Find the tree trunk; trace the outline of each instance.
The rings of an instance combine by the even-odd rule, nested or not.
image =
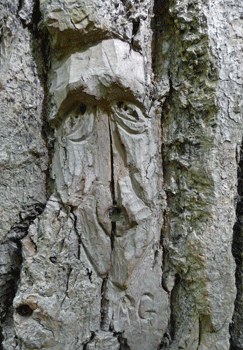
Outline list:
[[[0,0],[1,39],[0,46],[1,143],[0,148],[0,212],[0,350],[180,350],[243,350],[243,157],[242,144],[243,126],[242,117],[243,7],[238,0],[102,0]]]

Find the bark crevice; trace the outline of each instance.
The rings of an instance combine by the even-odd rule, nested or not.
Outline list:
[[[110,143],[110,153],[111,173],[111,180],[110,184],[112,201],[113,201],[113,207],[110,213],[110,218],[117,210],[117,206],[116,191],[115,187],[114,168],[114,163],[113,144],[111,126],[110,117],[108,116],[109,135]],[[114,242],[116,234],[116,222],[111,220],[111,237],[110,235],[111,243],[111,248],[113,251],[114,247]]]
[[[230,331],[231,335],[230,342],[231,345],[230,350],[242,350],[243,348],[237,346],[238,338],[241,333],[240,325],[242,324],[242,314],[243,310],[242,306],[243,284],[242,268],[243,264],[243,140],[239,152],[241,154],[236,155],[236,160],[238,157],[238,168],[237,173],[238,183],[237,185],[238,199],[236,207],[236,222],[233,229],[232,253],[234,257],[236,265],[235,276],[235,280],[237,291],[235,302],[234,314],[233,315],[232,322],[230,325]]]

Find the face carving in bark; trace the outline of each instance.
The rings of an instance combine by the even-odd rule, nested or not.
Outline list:
[[[70,113],[62,125],[58,128],[53,161],[53,174],[55,178],[58,192],[63,202],[74,208],[73,212],[77,218],[77,229],[98,274],[105,277],[110,268],[111,253],[109,248],[115,248],[118,241],[125,240],[127,235],[133,238],[133,242],[126,243],[128,250],[120,253],[125,255],[119,265],[124,265],[118,276],[114,276],[114,282],[122,288],[126,285],[126,281],[130,274],[127,270],[126,265],[132,270],[145,248],[153,239],[153,230],[150,230],[151,225],[155,226],[156,222],[152,214],[151,205],[155,195],[152,190],[151,185],[152,178],[148,178],[147,173],[155,171],[154,157],[156,148],[151,140],[151,129],[150,120],[146,118],[137,106],[128,102],[120,101],[110,106],[110,111],[103,111],[101,107],[87,108],[82,116],[79,109],[85,109],[83,105]],[[112,269],[120,269],[115,259],[112,263]],[[123,244],[121,250],[126,249]],[[157,211],[156,218],[160,215]]]
[[[161,224],[160,187],[159,142],[152,118],[146,114],[144,104],[146,96],[144,62],[143,56],[131,49],[129,44],[117,39],[108,39],[66,58],[54,62],[50,78],[52,83],[50,89],[51,102],[49,120],[55,127],[55,140],[52,164],[52,172],[55,188],[42,215],[31,225],[28,237],[23,242],[24,259],[20,286],[14,302],[16,331],[24,350],[31,349],[61,350],[82,349],[85,344],[87,349],[119,349],[120,345],[113,332],[123,334],[132,350],[151,350],[157,348],[167,327],[168,309],[167,293],[161,287],[161,268],[162,252],[159,244]],[[26,327],[33,329],[32,336],[25,332]]]

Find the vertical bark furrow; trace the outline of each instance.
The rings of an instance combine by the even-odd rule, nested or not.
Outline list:
[[[233,314],[232,324],[230,325],[231,337],[231,350],[238,350],[243,349],[242,327],[243,321],[243,315],[242,317],[243,309],[242,305],[243,291],[243,280],[242,275],[243,265],[243,232],[242,228],[243,218],[243,155],[242,144],[239,153],[238,157],[239,159],[237,176],[238,174],[238,184],[237,188],[238,192],[238,200],[236,208],[236,218],[237,220],[234,226],[234,230],[232,248],[232,252],[235,259],[236,265],[236,270],[235,274],[237,293],[235,303],[234,316]]]
[[[111,174],[111,185],[110,183],[111,191],[111,195],[113,203],[113,208],[112,206],[110,214],[111,220],[111,250],[115,249],[114,248],[114,241],[116,234],[116,222],[114,221],[112,221],[112,217],[115,213],[116,215],[117,207],[117,202],[115,188],[114,168],[114,162],[113,149],[113,145],[111,129],[110,120],[110,116],[108,116],[109,133],[110,147],[110,154]]]

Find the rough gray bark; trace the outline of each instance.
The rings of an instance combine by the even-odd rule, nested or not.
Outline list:
[[[160,350],[228,350],[243,349],[242,186],[243,157],[242,152],[242,21],[243,5],[237,0],[165,0],[103,0],[0,0],[1,39],[0,44],[1,124],[0,177],[0,314],[1,318],[0,349],[5,350]]]

